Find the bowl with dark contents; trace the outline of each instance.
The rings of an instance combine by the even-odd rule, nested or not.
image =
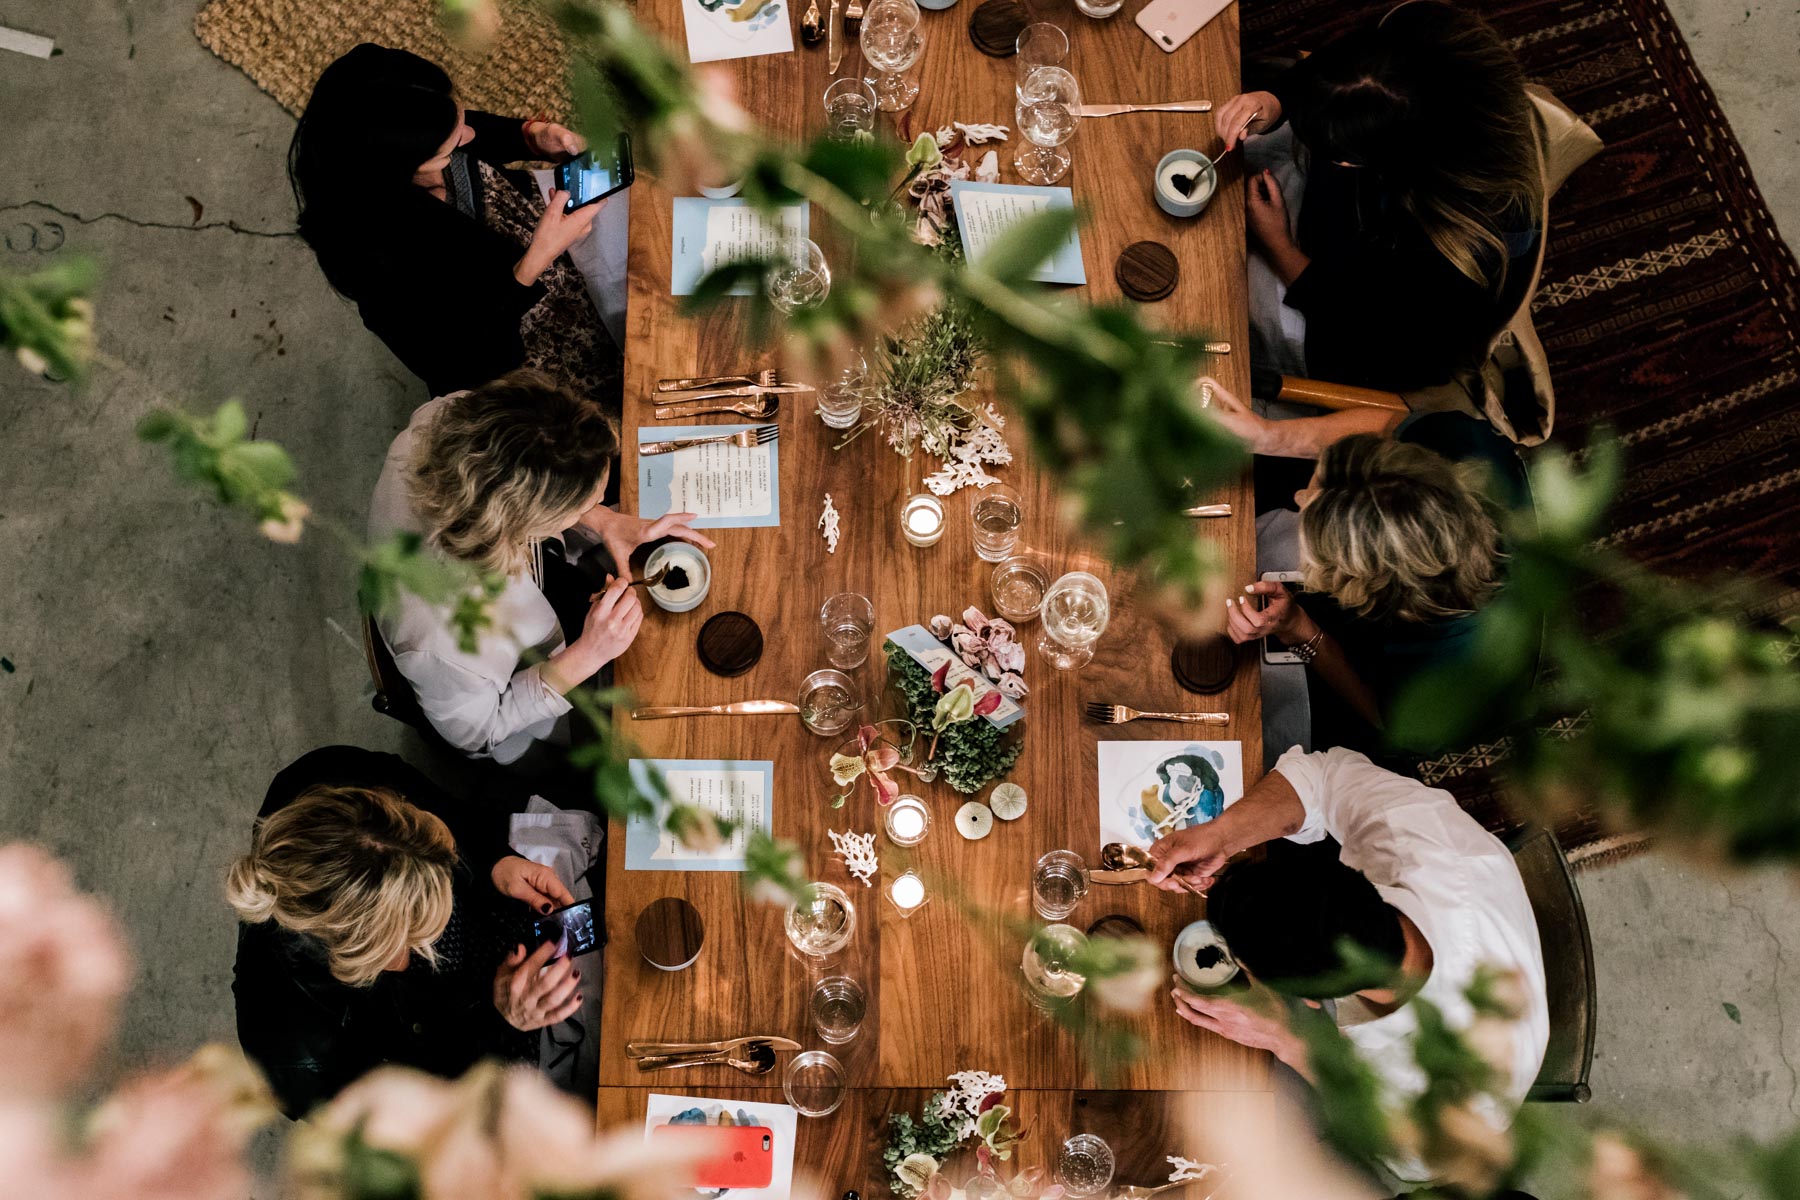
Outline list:
[[[710,563],[703,551],[690,543],[682,541],[668,541],[652,550],[643,567],[643,577],[650,578],[662,572],[660,580],[645,589],[655,603],[665,611],[677,613],[693,610],[703,602],[710,588]]]
[[[1207,990],[1219,988],[1238,975],[1239,968],[1219,934],[1208,921],[1198,920],[1184,927],[1176,937],[1172,954],[1175,971],[1184,982],[1197,989]]]
[[[1153,189],[1156,202],[1165,212],[1177,217],[1194,217],[1205,209],[1217,187],[1217,171],[1212,161],[1198,150],[1176,149],[1163,156],[1157,165],[1153,179]]]

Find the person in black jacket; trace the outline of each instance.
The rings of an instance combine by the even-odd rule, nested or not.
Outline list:
[[[534,1062],[538,1029],[566,1020],[580,1005],[581,972],[549,942],[528,954],[513,938],[529,908],[543,914],[574,901],[552,870],[511,853],[506,841],[506,812],[497,806],[464,804],[393,755],[336,745],[306,754],[275,777],[260,811],[250,851],[229,869],[227,897],[241,919],[234,983],[239,1039],[247,1055],[263,1069],[285,1113],[300,1118],[367,1071],[388,1062],[455,1077],[486,1056]]]
[[[1214,121],[1227,149],[1244,133],[1262,134],[1290,121],[1306,180],[1296,229],[1292,229],[1281,190],[1267,170],[1247,180],[1247,223],[1255,245],[1287,290],[1283,303],[1305,315],[1305,371],[1316,379],[1402,392],[1444,383],[1460,368],[1480,365],[1490,342],[1522,302],[1534,274],[1544,192],[1540,154],[1540,124],[1517,60],[1480,17],[1435,0],[1408,0],[1376,22],[1300,60],[1261,90],[1248,91],[1218,106]]]
[[[515,120],[463,108],[442,68],[411,53],[364,42],[330,65],[319,78],[289,147],[289,177],[300,209],[299,228],[333,288],[357,303],[363,321],[436,396],[481,385],[523,365],[538,368],[617,415],[623,364],[566,250],[587,235],[604,201],[564,214],[565,193],[558,191],[545,204],[529,175],[503,170],[504,163],[567,158],[585,148],[581,137],[553,122]]]

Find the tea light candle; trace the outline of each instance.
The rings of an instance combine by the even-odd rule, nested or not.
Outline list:
[[[909,916],[925,903],[926,897],[923,881],[913,872],[909,870],[893,880],[888,889],[888,898],[903,916]]]
[[[929,810],[922,799],[913,795],[898,796],[888,807],[885,822],[887,838],[895,845],[909,847],[919,844],[925,837],[929,827]]]
[[[914,546],[927,547],[940,541],[945,525],[944,505],[937,497],[928,493],[920,493],[910,497],[904,502],[901,518],[902,534]]]

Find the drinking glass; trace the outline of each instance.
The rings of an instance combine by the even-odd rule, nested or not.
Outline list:
[[[1110,1183],[1114,1172],[1114,1156],[1108,1143],[1092,1133],[1068,1137],[1058,1153],[1054,1175],[1070,1196],[1083,1197],[1100,1192]]]
[[[853,593],[841,593],[830,596],[821,607],[820,620],[827,644],[827,657],[833,666],[847,671],[860,666],[868,659],[871,635],[874,623],[872,604],[865,596]]]
[[[1086,893],[1088,882],[1087,870],[1083,859],[1072,851],[1055,850],[1041,856],[1035,866],[1032,878],[1032,892],[1035,912],[1046,921],[1059,922],[1066,919]]]
[[[1037,619],[1049,582],[1047,573],[1035,558],[1028,555],[1017,555],[1005,559],[996,565],[992,579],[992,595],[999,614],[1016,625]]]
[[[1052,924],[1036,931],[1028,941],[1022,960],[1021,967],[1030,1000],[1036,1007],[1047,1010],[1078,995],[1086,983],[1085,977],[1070,968],[1070,962],[1087,944],[1088,939],[1081,931],[1065,924]]]
[[[903,111],[912,105],[918,96],[919,85],[905,75],[922,54],[923,39],[918,30],[920,11],[915,0],[875,0],[863,18],[859,44],[866,60],[877,73],[873,83],[879,109],[888,112]]]
[[[840,372],[838,378],[818,391],[817,412],[824,424],[831,428],[844,429],[856,425],[860,419],[865,400],[869,396],[868,367],[866,357],[857,353]]]
[[[983,561],[998,563],[1009,556],[1019,540],[1019,531],[1023,515],[1020,495],[1017,490],[1005,484],[993,483],[983,487],[974,493],[971,508],[974,548]]]
[[[1109,621],[1109,600],[1103,582],[1087,572],[1071,572],[1057,579],[1044,595],[1041,611],[1044,629],[1037,646],[1041,655],[1059,669],[1074,669],[1092,660],[1094,645]]]
[[[815,958],[828,957],[848,945],[855,931],[856,917],[854,905],[842,889],[830,883],[814,883],[809,903],[789,906],[785,918],[785,929],[792,944],[802,953]]]
[[[814,987],[811,999],[811,1011],[816,1030],[824,1042],[835,1045],[849,1042],[858,1034],[866,1009],[866,994],[861,984],[851,977],[836,975],[821,979]]]
[[[1064,66],[1069,54],[1068,36],[1060,27],[1048,22],[1037,22],[1027,25],[1020,33],[1016,41],[1017,74],[1015,84],[1016,98],[1022,98],[1026,79],[1032,71],[1041,67]]]
[[[874,127],[877,98],[875,92],[865,80],[852,77],[836,79],[824,92],[824,104],[827,116],[827,131],[830,136],[842,140],[849,140],[860,134],[871,133]]]
[[[1108,18],[1118,12],[1122,6],[1124,0],[1074,0],[1075,7],[1086,16],[1096,19]]]
[[[1073,137],[1078,119],[1079,89],[1073,75],[1065,68],[1052,66],[1035,68],[1017,86],[1016,123],[1031,148],[1021,147],[1014,164],[1028,183],[1043,185],[1055,182],[1068,172],[1073,156],[1060,148]]]
[[[803,681],[797,702],[803,724],[816,735],[829,736],[840,734],[852,724],[856,713],[861,707],[861,699],[853,680],[838,670],[819,670],[808,675]]]
[[[785,313],[792,313],[800,309],[817,305],[829,295],[831,279],[829,267],[819,247],[810,240],[802,238],[794,241],[791,259],[776,265],[767,276],[765,287],[769,299],[774,306]]]
[[[840,1107],[844,1094],[844,1073],[841,1063],[828,1052],[815,1050],[797,1054],[789,1061],[783,1076],[783,1092],[787,1102],[802,1115],[810,1117],[825,1117]]]

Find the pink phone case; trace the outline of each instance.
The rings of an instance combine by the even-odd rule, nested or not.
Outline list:
[[[1137,14],[1135,21],[1159,48],[1171,53],[1191,38],[1230,4],[1232,0],[1151,0]]]
[[[670,1125],[654,1126],[652,1137],[660,1139],[682,1139],[704,1143],[703,1157],[691,1167],[691,1186],[707,1188],[765,1188],[771,1186],[773,1174],[773,1136],[771,1128],[757,1126]]]

